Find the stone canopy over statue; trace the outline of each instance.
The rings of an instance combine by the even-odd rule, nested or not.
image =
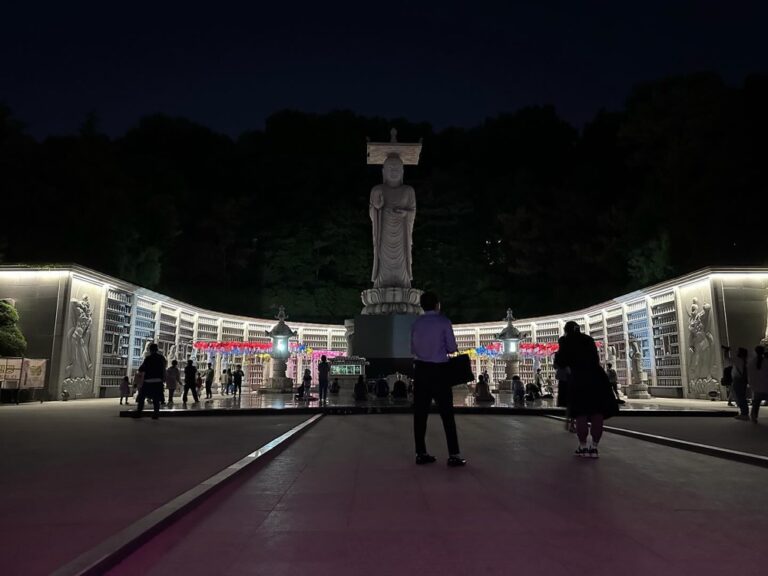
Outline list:
[[[373,263],[371,279],[374,287],[361,293],[364,305],[363,314],[394,314],[398,313],[417,314],[421,312],[419,301],[421,291],[412,288],[412,242],[416,210],[416,200],[414,188],[403,183],[404,165],[418,165],[421,144],[406,144],[397,142],[396,130],[392,129],[390,143],[368,143],[368,164],[382,164],[383,183],[373,187],[370,195],[369,212],[372,225]]]

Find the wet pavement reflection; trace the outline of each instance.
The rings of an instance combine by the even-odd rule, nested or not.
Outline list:
[[[248,392],[238,396],[215,394],[212,399],[202,399],[197,403],[190,401],[184,404],[177,397],[172,404],[164,404],[163,412],[199,410],[230,410],[333,409],[351,408],[388,409],[409,409],[412,405],[412,397],[403,398],[377,397],[371,393],[366,400],[356,401],[350,392],[343,390],[336,394],[329,394],[327,401],[321,403],[314,388],[307,399],[299,399],[293,394]],[[471,390],[465,387],[455,387],[453,391],[454,407],[483,408],[503,408],[535,411],[551,411],[558,408],[555,398],[547,398],[519,403],[515,403],[512,394],[508,392],[494,392],[495,402],[482,402],[476,400]],[[621,411],[716,411],[731,410],[724,401],[715,401],[657,398],[648,400],[633,400],[627,399],[621,407]],[[135,409],[135,404],[131,403],[129,410]],[[144,410],[148,412],[152,408],[147,405]]]

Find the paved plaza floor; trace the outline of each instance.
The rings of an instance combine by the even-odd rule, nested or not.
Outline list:
[[[165,502],[209,477],[303,420],[302,416],[286,415],[239,418],[170,419],[157,421],[118,418],[117,401],[92,401],[0,406],[0,451],[3,461],[0,487],[0,573],[25,575],[46,574]]]
[[[413,465],[411,419],[406,415],[326,416],[260,469],[224,489],[117,565],[111,574],[220,574],[310,575],[489,574],[561,575],[736,574],[743,576],[765,574],[768,549],[761,544],[768,529],[768,470],[614,435],[605,436],[599,461],[572,457],[574,438],[554,419],[470,414],[458,418],[460,437],[469,466],[459,469],[446,468],[444,439],[437,419],[431,422],[428,443],[439,462],[428,466]]]
[[[437,414],[430,418],[429,446],[440,459],[434,466],[414,466],[409,414],[328,415],[288,444],[274,459],[254,466],[116,567],[115,574],[173,573],[270,574],[465,574],[470,571],[487,574],[590,573],[657,574],[672,570],[697,570],[699,574],[762,574],[768,550],[756,544],[768,530],[768,469],[607,433],[599,461],[582,461],[571,456],[576,440],[558,420],[531,415],[462,414],[457,417],[463,449],[470,462],[466,469],[446,469],[444,439]],[[4,574],[45,575],[309,417],[299,414],[196,418],[120,419],[116,400],[0,406],[0,442],[4,463],[0,483],[0,553]],[[612,418],[609,425],[765,455],[768,451],[768,409],[763,424],[744,423],[725,417],[640,415]]]
[[[619,416],[608,421],[607,425],[614,427],[632,430],[664,437],[768,457],[768,408],[763,408],[759,424],[720,417],[650,417],[644,418]]]

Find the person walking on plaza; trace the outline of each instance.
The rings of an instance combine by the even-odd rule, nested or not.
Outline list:
[[[148,398],[153,402],[154,408],[152,419],[158,419],[159,415],[163,384],[166,370],[166,359],[158,352],[158,344],[152,343],[148,347],[149,355],[145,357],[143,362],[137,371],[141,374],[141,380],[142,384],[137,399],[137,408],[136,417],[140,416],[144,407],[145,399]]]
[[[305,369],[304,372],[302,382],[303,391],[302,392],[302,398],[309,400],[310,398],[310,391],[312,379],[311,373],[309,369]]]
[[[233,395],[242,395],[242,384],[244,373],[240,364],[238,364],[235,371],[233,372],[232,377],[233,387],[232,391]]]
[[[206,399],[212,399],[212,389],[213,381],[215,376],[215,372],[213,368],[211,363],[208,363],[205,378]]]
[[[721,381],[721,385],[727,389],[727,406],[733,406],[734,404],[735,397],[732,386],[732,376],[733,364],[731,358],[730,347],[722,345],[721,348],[723,355],[723,371]]]
[[[178,364],[177,360],[173,360],[170,367],[166,370],[166,386],[168,390],[168,403],[169,405],[173,404],[173,397],[177,387],[181,387],[181,378],[180,371],[178,368]]]
[[[747,360],[748,358],[748,352],[746,348],[740,347],[737,351],[735,362],[730,367],[731,388],[739,413],[734,419],[746,421],[750,420],[747,396],[748,374]]]
[[[191,359],[187,361],[187,365],[184,369],[184,390],[182,400],[183,404],[187,404],[188,392],[191,391],[195,403],[199,403],[199,398],[197,393],[196,384],[197,370]]]
[[[768,401],[768,358],[766,358],[766,349],[763,345],[755,347],[755,356],[748,362],[748,382],[752,392],[752,402],[750,418],[753,423],[757,423],[759,411],[761,405],[763,401]]]
[[[231,374],[229,369],[225,369],[222,373],[220,381],[221,395],[228,395],[230,391],[231,383]]]
[[[620,394],[618,388],[618,376],[616,371],[613,367],[612,363],[608,362],[606,372],[608,379],[608,381],[619,404],[625,404],[625,401],[621,399]]]
[[[544,378],[542,374],[541,368],[537,368],[535,373],[534,380],[533,384],[537,387],[540,394],[543,392],[544,386]]]
[[[598,446],[602,436],[604,420],[618,413],[618,405],[605,372],[600,365],[599,355],[594,341],[591,337],[580,332],[579,324],[570,320],[565,326],[565,335],[559,339],[558,363],[570,369],[568,384],[568,401],[571,415],[576,421],[576,429],[580,445],[575,452],[577,456],[595,458],[599,457]],[[591,436],[591,442],[587,444],[588,436]]]
[[[129,404],[129,399],[131,396],[131,386],[129,377],[127,375],[122,378],[120,385],[120,405],[124,404],[123,403],[123,398],[125,398],[126,405]]]
[[[320,402],[327,402],[328,389],[329,385],[330,365],[327,361],[326,356],[322,354],[320,363],[318,365],[318,378],[319,398]]]
[[[429,411],[433,398],[436,403],[442,420],[447,442],[449,456],[447,464],[452,467],[465,466],[466,460],[461,457],[453,409],[453,399],[452,388],[443,381],[448,365],[448,355],[458,351],[452,325],[448,318],[440,314],[440,303],[437,294],[428,291],[421,294],[420,303],[425,313],[415,320],[411,329],[411,351],[415,359],[414,366],[414,434],[416,454],[416,464],[420,465],[435,462],[436,459],[427,452],[425,438]]]

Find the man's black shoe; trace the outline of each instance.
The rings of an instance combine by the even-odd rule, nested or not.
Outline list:
[[[446,464],[450,467],[458,467],[465,466],[466,464],[466,460],[462,458],[455,456],[450,456]]]
[[[433,463],[437,460],[436,459],[435,457],[428,454],[419,454],[416,458],[416,464],[419,465]]]

